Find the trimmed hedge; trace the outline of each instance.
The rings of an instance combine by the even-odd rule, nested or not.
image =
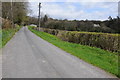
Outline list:
[[[55,35],[61,39],[65,41],[76,43],[84,45],[88,45],[93,47],[97,47],[102,49],[107,50],[114,52],[118,52],[119,54],[120,50],[120,39],[119,41],[120,37],[120,34],[116,34],[104,33],[88,32],[84,32],[72,31],[67,31],[52,29],[45,28],[41,28],[40,30],[51,34]]]
[[[107,50],[114,52],[120,52],[119,46],[118,42],[119,44],[120,42],[118,39],[119,36],[120,38],[120,36],[116,34],[117,35],[113,34],[115,35],[111,34],[107,34],[99,33],[91,33],[87,32],[89,33],[85,32],[76,32],[64,31],[66,32],[62,31],[61,33],[61,30],[57,36],[63,40],[70,42],[77,43],[79,43],[83,45],[87,45],[91,46],[96,47]]]

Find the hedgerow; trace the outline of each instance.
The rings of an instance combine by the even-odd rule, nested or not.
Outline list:
[[[120,34],[116,34],[104,33],[90,32],[85,32],[71,31],[57,30],[55,29],[41,28],[41,32],[42,31],[55,35],[61,39],[65,41],[72,42],[72,43],[76,43],[84,45],[86,45],[99,48],[110,51],[115,52],[120,52],[120,44],[119,46],[120,40],[119,41],[120,37]]]

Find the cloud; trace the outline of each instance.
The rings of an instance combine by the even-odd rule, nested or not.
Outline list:
[[[104,20],[108,18],[108,16],[116,17],[118,14],[117,15],[118,6],[116,2],[89,2],[91,3],[87,2],[44,2],[42,3],[42,7],[41,9],[42,13],[46,14],[53,18],[62,19],[66,19],[75,20],[73,19],[83,20],[87,19],[94,20]],[[32,16],[37,16],[38,14],[38,4],[36,1],[35,3],[31,2],[30,4],[31,8],[33,11]]]

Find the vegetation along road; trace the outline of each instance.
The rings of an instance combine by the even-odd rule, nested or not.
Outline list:
[[[16,33],[14,37],[7,43],[3,49],[3,65],[2,74],[3,78],[113,78],[116,77],[108,73],[81,60],[73,56],[66,52],[51,44],[37,36],[30,31],[29,31],[27,27],[23,27],[20,31]]]

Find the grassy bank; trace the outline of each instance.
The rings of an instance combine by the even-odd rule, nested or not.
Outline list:
[[[5,45],[13,36],[21,27],[22,26],[17,26],[16,28],[12,29],[10,28],[1,30],[2,32],[0,34],[0,39],[3,41],[0,41],[0,48],[4,47]]]
[[[78,44],[66,42],[61,40],[55,36],[44,32],[42,32],[32,29],[32,27],[29,27],[29,31],[30,30],[38,36],[49,42],[58,47],[66,51],[67,52],[68,52],[73,55],[76,56],[81,59],[96,66],[101,68],[119,77],[120,77],[120,75],[118,73],[118,53],[114,53],[103,50],[102,49],[93,47],[85,46]]]

